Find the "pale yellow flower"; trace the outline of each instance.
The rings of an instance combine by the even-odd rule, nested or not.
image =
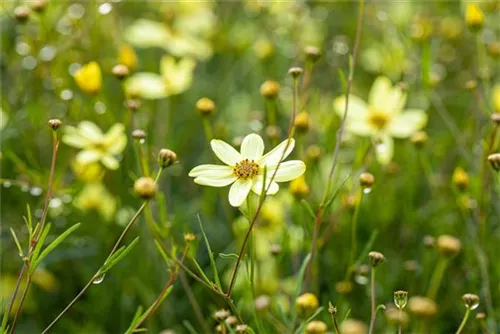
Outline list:
[[[165,56],[161,58],[160,67],[160,71],[161,75],[155,73],[143,72],[137,73],[133,75],[125,81],[125,87],[127,94],[138,96],[145,99],[159,99],[182,93],[192,86],[193,74],[196,63],[192,58],[184,58],[177,61],[173,56]]]
[[[83,182],[88,183],[96,182],[102,180],[104,174],[104,170],[101,164],[97,162],[91,163],[82,163],[76,160],[71,164],[71,166],[75,175],[78,180]]]
[[[80,89],[85,92],[90,94],[94,94],[98,93],[101,89],[102,85],[102,76],[100,66],[96,62],[92,61],[79,69],[74,75],[75,80]]]
[[[109,169],[114,170],[119,167],[119,162],[116,156],[122,152],[125,147],[127,142],[127,138],[124,131],[125,129],[122,124],[117,123],[110,128],[105,135],[98,126],[91,122],[87,121],[83,121],[76,127],[66,125],[62,141],[70,146],[81,149],[76,158],[77,163],[84,164],[88,164],[100,162]]]
[[[376,144],[376,157],[381,164],[387,164],[392,160],[394,147],[394,143],[393,138],[408,138],[415,132],[423,128],[427,122],[427,115],[422,109],[408,109],[403,112],[403,109],[406,103],[406,95],[401,88],[392,85],[390,80],[385,77],[378,77],[375,81],[370,91],[367,104],[360,98],[354,95],[349,96],[347,121],[346,122],[346,131],[359,136],[367,136],[372,137]],[[345,111],[346,96],[341,96],[334,100],[334,108],[338,114],[342,117]]]
[[[285,149],[284,159],[291,153],[294,147],[294,141],[292,137],[287,145],[288,139],[284,141],[271,151],[264,155],[264,144],[262,138],[256,134],[250,134],[243,139],[241,146],[241,153],[237,152],[232,146],[220,140],[215,139],[211,141],[211,147],[215,154],[227,166],[215,165],[201,165],[194,168],[190,171],[189,176],[195,177],[194,183],[215,187],[223,187],[232,184],[229,193],[229,201],[232,206],[237,207],[241,206],[251,190],[260,196],[264,180],[264,167],[267,166],[266,184],[264,189],[269,189],[267,193],[271,195],[276,194],[279,189],[277,182],[285,182],[290,181],[298,177],[304,173],[306,169],[306,165],[301,161],[295,160],[279,163]],[[276,174],[271,184],[270,181],[276,170]]]
[[[105,186],[101,183],[90,183],[86,184],[82,190],[74,200],[74,206],[81,210],[85,212],[94,211],[98,213],[104,220],[109,221],[112,219],[116,211],[116,200],[108,191]]]

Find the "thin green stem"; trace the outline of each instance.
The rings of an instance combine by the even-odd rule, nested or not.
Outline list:
[[[340,333],[337,321],[335,316],[332,312],[331,314],[332,322],[334,326],[335,334],[340,334]]]
[[[403,313],[401,308],[399,308],[398,311],[399,315],[398,324],[398,334],[402,334],[402,323]]]
[[[448,263],[448,259],[443,256],[441,256],[438,261],[436,266],[432,277],[427,295],[430,298],[434,300],[437,296],[438,291],[445,271]]]
[[[207,116],[203,116],[202,119],[203,119],[203,123],[205,134],[207,141],[209,141],[213,139],[214,137],[212,127],[210,120],[211,119]]]
[[[374,327],[376,316],[376,299],[375,282],[375,278],[376,268],[372,266],[371,271],[371,314],[369,330],[369,334],[373,334]]]
[[[471,309],[467,307],[464,316],[460,325],[456,333],[456,334],[460,334],[463,330],[464,329],[471,311]]]
[[[351,233],[351,250],[350,263],[348,269],[349,271],[353,270],[353,266],[355,262],[356,258],[357,248],[357,227],[360,208],[363,197],[363,190],[361,190],[360,193],[359,197],[359,201],[357,201],[352,218]]]

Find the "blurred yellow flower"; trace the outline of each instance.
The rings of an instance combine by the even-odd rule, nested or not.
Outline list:
[[[96,62],[92,61],[79,69],[74,75],[75,80],[80,89],[85,92],[90,94],[94,94],[98,93],[101,89],[102,85],[102,76],[100,66]]]
[[[90,163],[82,163],[76,160],[71,164],[71,166],[75,175],[77,179],[83,182],[88,183],[100,181],[104,175],[104,171],[102,166],[98,162]]]
[[[492,99],[494,112],[499,113],[500,113],[500,83],[496,83],[492,90]]]
[[[125,147],[127,142],[127,138],[124,131],[125,129],[122,124],[117,123],[110,128],[105,135],[98,126],[91,122],[87,121],[80,122],[78,127],[66,126],[62,140],[65,143],[70,146],[81,149],[76,158],[77,163],[86,165],[93,163],[100,162],[109,169],[116,170],[119,166],[119,162],[116,156],[122,152]]]
[[[91,183],[86,185],[75,199],[74,202],[74,206],[85,212],[94,211],[98,213],[104,220],[109,221],[112,219],[116,210],[116,201],[114,197],[109,193],[105,186],[101,183]]]
[[[423,128],[427,122],[427,115],[423,110],[417,109],[409,109],[402,112],[406,102],[406,95],[400,87],[396,86],[392,86],[391,81],[385,77],[378,77],[375,81],[369,94],[368,104],[358,97],[354,95],[349,96],[348,114],[346,124],[346,131],[359,136],[369,136],[373,138],[376,144],[376,149],[375,151],[377,159],[381,164],[387,164],[392,160],[394,147],[393,137],[398,138],[408,138],[415,132]],[[345,111],[346,97],[342,96],[334,100],[334,108],[338,114],[342,117]]]
[[[481,9],[479,8],[477,4],[473,3],[468,3],[466,6],[465,19],[468,26],[472,29],[480,29],[484,23],[484,15]]]
[[[276,194],[279,190],[278,182],[288,182],[302,175],[306,169],[306,165],[301,160],[295,160],[279,163],[281,158],[285,159],[292,151],[295,143],[294,139],[284,141],[271,151],[264,155],[264,142],[258,134],[250,134],[243,139],[241,146],[241,154],[228,144],[220,140],[215,139],[210,142],[215,155],[227,166],[215,165],[201,165],[194,168],[189,172],[189,176],[195,177],[194,182],[201,185],[216,187],[223,187],[232,184],[229,193],[229,202],[234,207],[238,207],[243,204],[251,190],[256,194],[261,195],[264,180],[264,167],[267,166],[266,189],[270,195]],[[269,184],[272,175],[276,175],[270,185]]]
[[[118,59],[118,63],[127,66],[127,67],[130,71],[134,71],[137,67],[137,56],[133,48],[129,45],[121,45],[119,49]]]
[[[137,73],[129,78],[125,82],[125,89],[127,94],[137,96],[146,99],[159,99],[182,93],[188,89],[192,84],[194,69],[196,65],[195,59],[187,58],[183,58],[177,61],[173,56],[165,56],[161,58],[160,67],[160,71],[161,75],[155,73],[143,72]]]

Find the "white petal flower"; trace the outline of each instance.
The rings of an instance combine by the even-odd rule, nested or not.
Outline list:
[[[268,195],[272,195],[278,192],[279,188],[278,182],[285,182],[290,181],[302,175],[306,169],[306,165],[301,161],[295,160],[279,163],[292,152],[295,143],[293,139],[288,139],[284,141],[271,151],[264,155],[264,142],[258,134],[250,134],[243,139],[241,147],[241,153],[237,152],[232,146],[220,140],[215,139],[211,141],[211,146],[216,156],[227,166],[215,165],[201,165],[194,168],[190,171],[189,176],[194,177],[194,182],[198,184],[216,187],[223,187],[232,184],[229,193],[229,201],[232,206],[238,207],[243,204],[250,191],[260,195],[263,190],[264,178],[266,182],[264,187]]]

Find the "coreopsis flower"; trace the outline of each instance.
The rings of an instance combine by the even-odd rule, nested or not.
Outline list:
[[[107,169],[116,170],[119,166],[119,162],[116,156],[122,152],[126,145],[127,141],[123,124],[117,123],[110,128],[105,135],[98,126],[91,122],[87,121],[82,121],[77,127],[69,126],[65,126],[65,133],[61,140],[69,146],[81,149],[76,158],[77,163],[84,164],[89,164],[97,162],[101,162]]]
[[[102,76],[100,66],[96,62],[92,61],[79,69],[74,75],[75,80],[80,89],[86,93],[90,94],[94,94],[98,93],[101,89],[102,85]]]
[[[241,153],[237,152],[232,146],[220,140],[211,140],[211,147],[215,154],[227,166],[215,165],[201,165],[193,168],[188,175],[195,178],[194,183],[215,187],[223,187],[232,184],[229,193],[229,203],[236,208],[242,205],[251,190],[260,196],[262,190],[265,166],[267,171],[265,189],[269,189],[266,193],[272,195],[277,193],[279,189],[277,182],[285,182],[293,180],[303,174],[307,167],[302,161],[294,160],[280,163],[281,158],[285,159],[292,151],[295,143],[293,138],[285,140],[272,150],[263,156],[264,144],[262,138],[256,134],[250,134],[243,139],[241,146]],[[274,180],[270,181],[276,170]]]
[[[403,111],[406,101],[406,95],[400,87],[396,86],[392,86],[391,81],[385,77],[378,77],[375,81],[370,91],[367,104],[360,98],[354,95],[349,95],[348,113],[346,123],[346,131],[359,136],[368,136],[372,138],[376,144],[376,156],[378,161],[382,164],[388,164],[392,159],[393,155],[394,143],[393,138],[408,138],[415,132],[423,128],[427,122],[427,116],[423,109],[408,109]],[[341,117],[345,111],[346,97],[342,96],[334,100],[334,108]]]
[[[137,73],[128,78],[125,82],[125,89],[127,94],[141,97],[145,99],[159,99],[179,94],[185,91],[191,86],[193,78],[193,73],[196,63],[194,59],[188,58],[183,58],[177,61],[173,56],[165,56],[161,58],[160,67],[160,74],[145,72]]]
[[[75,199],[73,205],[84,212],[94,211],[98,213],[104,220],[109,221],[112,219],[114,214],[116,210],[116,199],[111,195],[103,184],[99,182],[86,184],[82,190]]]

